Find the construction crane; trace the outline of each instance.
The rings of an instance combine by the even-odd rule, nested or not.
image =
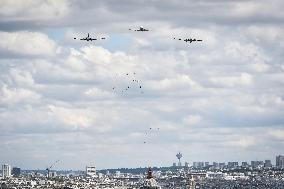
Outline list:
[[[46,168],[47,172],[47,178],[49,178],[49,173],[51,169],[52,168],[61,160],[58,160],[54,162],[50,167]]]

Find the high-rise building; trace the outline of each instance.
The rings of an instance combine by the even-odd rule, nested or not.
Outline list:
[[[265,160],[264,167],[268,168],[271,167],[272,167],[272,165],[271,160]]]
[[[251,167],[254,168],[260,168],[264,166],[264,162],[262,161],[251,161]]]
[[[218,162],[213,162],[213,167],[216,167],[214,168],[218,167],[219,163],[218,165]]]
[[[11,177],[11,166],[7,164],[3,164],[5,165],[2,165],[2,174],[3,178],[7,178]]]
[[[176,167],[177,166],[176,163],[173,163],[173,167]]]
[[[243,162],[241,163],[242,167],[248,167],[249,166],[247,162]]]
[[[193,162],[193,167],[196,168],[204,168],[204,162]]]
[[[238,166],[238,162],[228,162],[228,168],[237,168]]]
[[[208,167],[209,166],[209,162],[205,162],[205,167]]]
[[[57,173],[55,172],[49,172],[49,173],[48,177],[51,178],[53,178],[57,176]]]
[[[189,163],[187,162],[185,162],[185,167],[189,167]]]
[[[95,166],[86,166],[86,175],[92,177],[96,176],[96,170]]]
[[[21,169],[17,167],[13,167],[12,171],[12,175],[15,177],[18,177],[21,173]]]
[[[224,163],[219,163],[219,165],[218,165],[220,169],[223,169],[224,168],[226,164],[223,162]]]
[[[280,155],[279,155],[277,156],[276,157],[276,167],[280,168],[284,168],[284,156]]]

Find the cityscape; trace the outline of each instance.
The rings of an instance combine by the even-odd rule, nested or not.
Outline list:
[[[284,5],[284,0],[0,0],[0,189],[198,189],[284,189]]]
[[[21,168],[12,166],[7,164],[2,165],[1,189],[9,189],[32,188],[44,189],[48,188],[61,189],[93,189],[97,188],[144,189],[156,189],[160,188],[169,189],[186,189],[241,188],[251,188],[268,189],[266,188],[280,189],[284,188],[284,156],[278,154],[273,165],[271,160],[263,160],[247,162],[193,162],[192,166],[188,162],[181,163],[182,153],[178,152],[176,156],[178,159],[178,163],[173,163],[173,165],[168,167],[123,168],[113,169],[97,170],[95,165],[87,165],[84,171],[58,171],[55,169],[37,170],[21,170]]]

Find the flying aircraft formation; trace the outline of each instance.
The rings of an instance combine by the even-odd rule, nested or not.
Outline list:
[[[203,40],[199,39],[197,39],[193,38],[195,39],[189,38],[184,39],[183,41],[191,43],[194,42],[200,42]],[[180,38],[176,39],[178,38],[173,38],[178,40],[180,41],[183,39]]]
[[[178,38],[174,37],[175,40],[183,41],[187,43],[187,42],[191,43],[196,42],[201,42],[204,40],[193,38],[185,38],[187,39]],[[89,32],[87,36],[87,37],[79,39],[80,40],[91,41],[95,41],[101,39],[99,40],[103,40],[107,39],[105,37],[97,38],[91,38],[89,34]],[[133,29],[129,28],[129,31],[141,32],[145,32],[150,30],[148,29],[147,29],[142,26],[141,26],[137,29]],[[78,38],[74,37],[75,40]]]
[[[111,90],[115,93],[119,93],[123,95],[137,93],[138,91],[141,95],[142,94],[144,93],[142,85],[140,80],[138,80],[136,76],[136,72],[131,72],[133,73],[127,73],[123,74],[125,80],[127,81],[122,84],[113,85]],[[145,133],[144,139],[143,143],[146,144],[149,142],[152,137],[152,135],[157,134],[160,130],[160,128],[149,128]],[[201,42],[204,40],[192,38],[184,38],[186,39],[178,38],[174,37],[174,40],[183,41],[187,43],[189,42],[190,44],[194,42]],[[89,32],[86,38],[81,38],[78,40],[92,41],[103,40],[107,39],[105,37],[97,38],[91,38]],[[141,26],[137,29],[133,29],[129,28],[129,31],[142,32],[146,32],[150,31],[147,29],[142,26]],[[78,38],[74,37],[74,41]]]
[[[79,39],[80,40],[91,41],[95,40],[99,40],[99,39],[99,38],[92,38],[90,37],[89,32],[87,36],[87,37]],[[103,40],[107,39],[105,37],[101,37],[100,39],[102,40]],[[78,38],[74,37],[75,40]]]

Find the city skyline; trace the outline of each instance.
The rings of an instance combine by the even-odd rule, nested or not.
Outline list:
[[[55,165],[60,162],[59,160],[55,162],[49,167],[42,169],[32,170],[34,169],[22,169],[16,166],[7,164],[2,164],[2,177],[5,178],[12,177],[17,177],[21,175],[21,171],[24,171],[24,174],[35,174],[39,173],[41,174],[46,173],[47,178],[50,174],[53,175],[55,171],[55,177],[57,172],[65,174],[72,173],[72,171],[76,174],[75,172],[80,172],[79,174],[85,173],[85,175],[93,177],[97,175],[97,171],[103,172],[108,171],[121,170],[125,171],[134,170],[144,170],[152,167],[153,168],[159,170],[183,169],[185,168],[191,170],[210,170],[214,171],[218,170],[243,169],[248,170],[246,169],[255,170],[267,170],[271,169],[278,170],[284,170],[284,155],[277,155],[275,163],[269,159],[262,160],[258,160],[242,161],[241,162],[235,161],[222,162],[206,161],[200,161],[189,163],[185,161],[174,162],[173,165],[155,166],[156,165],[141,167],[127,167],[107,168],[97,169],[96,165],[92,164],[87,165],[83,168],[75,170],[69,169],[57,169]],[[30,172],[34,170],[36,172]]]
[[[182,152],[184,160],[188,162],[212,160],[217,162],[261,160],[270,159],[275,164],[275,155],[284,154],[284,41],[283,13],[284,2],[280,0],[264,1],[266,0],[234,1],[217,0],[183,1],[166,0],[148,1],[113,0],[81,1],[54,0],[24,1],[0,1],[0,163],[14,165],[21,168],[40,169],[48,167],[58,159],[57,169],[79,169],[91,164],[99,168],[138,167],[172,165],[177,152]],[[89,35],[93,38],[104,39],[91,41],[75,40]],[[134,31],[141,27],[150,31]],[[193,39],[203,40],[198,42],[192,42]],[[192,40],[186,42],[178,38]]]

